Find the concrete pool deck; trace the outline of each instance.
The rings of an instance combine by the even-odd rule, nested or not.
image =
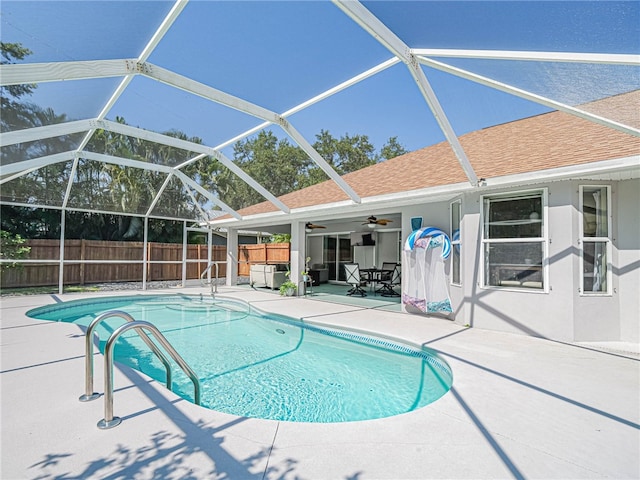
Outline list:
[[[319,301],[312,298],[286,298],[244,288],[221,287],[218,294],[248,300],[260,309],[402,339],[434,349],[450,364],[454,375],[453,389],[435,403],[416,411],[385,419],[335,424],[306,424],[243,418],[204,409],[175,396],[162,385],[129,368],[115,365],[114,414],[124,419],[120,427],[100,431],[95,424],[105,416],[103,398],[83,404],[77,400],[84,391],[84,334],[77,325],[28,319],[25,314],[31,308],[62,301],[106,295],[132,294],[128,292],[2,297],[0,313],[2,351],[0,386],[2,441],[0,479],[40,479],[324,479],[533,478],[640,478],[640,358],[637,345],[607,344],[596,345],[572,344],[459,326],[445,320]],[[102,355],[95,354],[95,391],[103,392]],[[207,294],[207,289],[189,288],[145,292]]]

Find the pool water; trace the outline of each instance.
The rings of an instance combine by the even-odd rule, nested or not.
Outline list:
[[[168,296],[139,296],[73,301],[31,310],[27,315],[39,319],[71,322],[86,326],[99,314],[111,310],[125,311],[136,319],[153,323],[163,334],[197,374],[201,383],[201,404],[207,408],[240,416],[299,422],[344,422],[388,417],[421,408],[443,396],[451,388],[452,376],[449,366],[432,351],[374,337],[315,326],[283,316],[266,315],[243,302],[176,295]],[[132,329],[116,342],[115,360],[138,370],[164,384],[165,368]],[[173,371],[173,391],[193,402],[193,384],[176,365]],[[110,333],[125,322],[119,318],[109,318],[96,328],[102,353]]]

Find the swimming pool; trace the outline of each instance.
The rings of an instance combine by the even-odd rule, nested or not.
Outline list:
[[[421,408],[442,397],[451,387],[453,378],[449,365],[433,351],[381,338],[313,325],[288,317],[264,313],[241,301],[228,299],[212,299],[183,295],[136,295],[72,301],[33,309],[27,313],[30,317],[44,320],[72,322],[86,327],[97,315],[110,310],[124,310],[136,319],[151,322],[157,327],[198,375],[201,383],[201,404],[208,408],[240,416],[299,422],[344,422],[388,417]],[[165,368],[134,331],[128,331],[116,342],[115,360],[138,370],[160,382],[165,380]],[[175,367],[172,391],[193,402],[193,385],[188,377]],[[109,318],[97,327],[102,353],[110,333],[125,322],[121,318]]]

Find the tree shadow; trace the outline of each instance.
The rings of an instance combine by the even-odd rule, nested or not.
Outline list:
[[[595,407],[509,375],[446,351],[445,349],[437,349],[432,344],[441,340],[468,332],[467,328],[421,343],[423,347],[429,347],[444,357],[456,360],[467,365],[498,377],[502,379],[530,389],[535,392],[543,394],[594,414],[636,430],[640,430],[640,424],[633,421]],[[524,478],[523,475],[487,428],[453,385],[450,392],[469,417],[504,464],[515,478]],[[552,340],[543,339],[550,342],[562,344],[571,347],[585,349],[609,355],[609,353],[580,346]],[[626,360],[637,362],[637,359],[613,354]]]
[[[115,479],[147,478],[193,480],[204,478],[254,480],[272,479],[293,480],[301,477],[296,473],[297,459],[289,458],[281,459],[277,465],[269,465],[269,459],[274,451],[279,423],[275,423],[275,433],[262,447],[258,446],[242,459],[228,452],[224,445],[230,428],[252,419],[244,417],[237,417],[220,426],[213,426],[210,421],[201,419],[194,421],[177,406],[187,400],[167,398],[156,389],[157,383],[139,375],[134,369],[116,363],[114,367],[130,380],[132,385],[122,387],[115,392],[131,388],[139,389],[154,406],[123,415],[121,420],[128,421],[160,409],[177,428],[176,430],[157,430],[141,441],[127,443],[126,436],[118,446],[108,453],[100,452],[90,460],[81,462],[73,459],[78,454],[71,452],[52,452],[45,454],[41,460],[27,468],[38,471],[34,479],[77,480],[90,478]],[[118,411],[117,392],[114,401],[114,412]],[[77,465],[81,470],[72,470],[68,465]],[[357,479],[358,473],[350,478]]]
[[[162,430],[152,433],[148,442],[136,448],[121,443],[112,451],[97,457],[91,461],[80,471],[59,473],[53,475],[46,471],[47,467],[58,466],[58,459],[72,456],[72,454],[48,454],[43,461],[28,467],[44,470],[35,479],[76,480],[91,478],[112,479],[149,478],[194,480],[204,478],[224,478],[263,479],[262,472],[252,474],[249,470],[264,458],[265,449],[243,460],[237,460],[227,454],[221,446],[224,441],[224,436],[220,436],[216,429],[197,423],[196,427],[202,429],[202,438],[208,441],[192,442],[189,434],[177,434]],[[192,456],[203,452],[213,461],[208,470],[199,470],[194,467]]]

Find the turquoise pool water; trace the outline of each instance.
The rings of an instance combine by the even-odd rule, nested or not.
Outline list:
[[[31,310],[27,315],[37,319],[71,322],[86,326],[99,314],[111,310],[125,311],[136,319],[151,322],[157,327],[198,375],[201,383],[201,404],[208,408],[240,416],[299,422],[344,422],[388,417],[421,408],[443,396],[452,386],[452,373],[447,363],[433,352],[380,338],[314,326],[288,317],[263,314],[243,302],[178,295],[150,296],[138,295],[66,302]],[[117,341],[114,359],[165,383],[165,371],[162,365],[134,331],[128,331]],[[193,385],[177,366],[173,370],[173,391],[193,402]],[[125,322],[120,318],[111,318],[100,324],[96,331],[100,338],[100,350],[104,352],[104,347],[110,333]],[[98,362],[94,368],[103,368]]]

